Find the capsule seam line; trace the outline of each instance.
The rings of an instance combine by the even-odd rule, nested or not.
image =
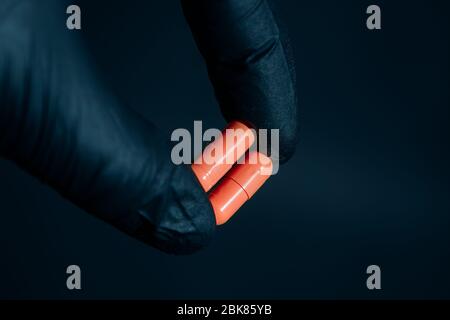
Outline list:
[[[242,190],[246,193],[248,200],[251,198],[243,186],[234,179],[231,177],[228,178],[230,179],[240,186]]]

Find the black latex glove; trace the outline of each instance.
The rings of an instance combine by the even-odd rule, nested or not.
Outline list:
[[[161,136],[153,125],[131,110],[120,105],[113,95],[103,85],[77,39],[77,33],[66,29],[64,22],[65,3],[51,0],[1,0],[0,5],[0,155],[13,161],[54,188],[73,203],[131,235],[166,252],[177,253],[190,253],[204,246],[210,241],[215,229],[215,217],[206,196],[188,166],[174,166],[170,158],[169,137]],[[261,11],[260,18],[255,20],[248,10],[237,3],[258,3],[262,1],[210,1],[218,5],[199,7],[204,1],[183,2],[185,10],[196,35],[202,38],[199,42],[201,47],[211,45],[212,54],[206,54],[210,65],[218,66],[218,80],[214,80],[216,90],[228,117],[250,121],[259,126],[285,128],[281,120],[295,115],[294,94],[289,90],[281,92],[276,87],[294,88],[293,80],[288,74],[288,67],[276,36],[266,30],[275,30],[276,26],[264,1],[255,12]],[[223,30],[216,35],[234,47],[231,56],[242,49],[239,60],[215,64],[216,57],[230,56],[229,50],[218,45],[219,39],[203,38],[201,29],[215,31],[207,17],[216,18],[221,10],[232,19],[241,16],[233,25],[242,24],[242,28]],[[245,63],[241,60],[249,46],[244,40],[233,43],[231,34],[237,31],[255,35],[259,38],[273,39],[272,49],[260,51],[259,41],[255,41],[255,55]],[[228,92],[233,88],[226,80],[245,83],[239,92]],[[258,108],[258,102],[262,109],[255,118],[246,116],[250,109]],[[240,94],[244,104],[232,107],[228,104],[239,99]],[[221,28],[229,28],[225,20]],[[287,147],[288,155],[292,153],[292,147]],[[269,28],[260,28],[267,24]]]
[[[262,0],[182,0],[183,9],[198,46],[207,64],[209,75],[224,117],[229,121],[237,119],[247,121],[256,129],[280,129],[280,138],[279,159],[281,163],[286,162],[294,152],[297,141],[298,123],[295,67],[290,45],[286,32],[281,31],[268,1]]]

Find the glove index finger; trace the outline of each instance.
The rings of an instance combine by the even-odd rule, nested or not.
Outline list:
[[[219,1],[197,0],[182,0],[183,9],[198,47],[206,62],[210,79],[223,114],[228,121],[239,119],[247,122],[257,129],[278,129],[280,138],[279,149],[281,162],[287,161],[294,152],[297,141],[298,129],[298,117],[294,62],[290,54],[287,38],[280,29],[269,3],[264,0],[227,0]]]

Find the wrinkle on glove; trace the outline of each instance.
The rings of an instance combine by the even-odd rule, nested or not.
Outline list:
[[[263,0],[182,0],[183,10],[189,24],[198,47],[206,62],[210,79],[214,87],[215,93],[223,114],[227,120],[244,120],[257,129],[280,129],[279,159],[281,163],[286,162],[295,151],[298,133],[298,119],[295,68],[288,39],[285,33],[281,31],[269,3]]]
[[[215,218],[207,197],[188,166],[174,166],[171,160],[168,139],[160,135],[155,127],[130,109],[125,108],[113,97],[96,76],[73,32],[61,27],[57,12],[65,12],[62,4],[52,1],[37,1],[33,0],[13,1],[3,0],[0,6],[0,155],[9,159],[54,188],[65,197],[80,207],[138,239],[167,252],[180,254],[193,252],[208,244],[215,230]]]

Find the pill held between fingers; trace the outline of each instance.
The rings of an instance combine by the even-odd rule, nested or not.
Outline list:
[[[217,225],[221,225],[225,223],[238,211],[240,207],[252,197],[271,175],[273,167],[271,159],[259,152],[254,151],[247,154],[243,164],[238,164],[228,173],[217,187],[210,193],[209,198],[211,204],[214,210]]]
[[[202,187],[207,192],[231,169],[235,162],[243,156],[248,149],[252,146],[255,141],[255,134],[250,128],[241,122],[237,121],[232,121],[223,131],[221,135],[214,141],[208,145],[191,167]]]

